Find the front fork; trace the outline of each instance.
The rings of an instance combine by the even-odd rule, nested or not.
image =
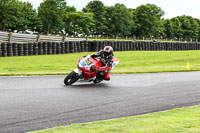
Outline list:
[[[82,72],[79,68],[75,68],[77,69],[74,69],[74,72],[78,74],[79,76],[83,73]]]

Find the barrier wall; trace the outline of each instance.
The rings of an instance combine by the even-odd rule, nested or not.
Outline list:
[[[181,50],[200,50],[200,43],[183,43],[163,42],[153,42],[133,41],[71,41],[67,42],[53,42],[23,43],[0,43],[0,57],[15,56],[19,56],[40,55],[61,54],[71,53],[82,52],[95,52],[100,50],[104,48],[104,46],[112,46],[115,52],[116,51],[163,51],[161,50],[165,51],[174,50],[172,51]]]

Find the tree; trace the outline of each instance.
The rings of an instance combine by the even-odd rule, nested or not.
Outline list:
[[[200,31],[200,20],[198,19],[192,18],[191,16],[187,16],[183,15],[184,16],[178,16],[171,19],[169,19],[165,20],[164,27],[165,25],[165,32],[168,38],[175,38],[173,37],[181,38],[189,40],[190,39],[196,39],[200,37],[199,35]]]
[[[35,10],[34,11],[32,5],[28,2],[23,2],[16,0],[1,0],[0,3],[0,29],[4,31],[13,31],[17,32],[21,31],[23,32],[27,30],[27,29],[35,31],[33,30],[40,25],[39,19],[37,18],[37,14]]]
[[[200,20],[196,18],[195,19],[199,26],[198,29],[198,37],[196,38],[200,39]]]
[[[141,37],[144,36],[157,36],[157,38],[161,34],[163,29],[162,27],[162,23],[161,18],[164,14],[164,12],[161,8],[156,6],[157,5],[151,4],[145,4],[147,5],[142,5],[136,8],[136,20],[135,20],[138,26],[137,29],[136,34]]]
[[[64,30],[66,34],[68,33],[70,35],[75,35],[82,34],[89,35],[91,31],[91,27],[94,25],[93,20],[93,15],[92,13],[76,12],[69,12],[66,14],[65,25]]]
[[[65,0],[44,0],[44,2],[40,4],[40,7],[38,9],[38,14],[41,20],[42,24],[42,28],[43,32],[47,34],[52,33],[57,33],[59,32],[58,29],[63,26],[63,20],[65,13],[65,11],[67,7]]]
[[[172,23],[170,19],[166,19],[165,21],[164,19],[164,27],[165,27],[164,31],[166,35],[167,38],[173,38],[173,34]]]
[[[187,16],[183,15],[184,16],[178,16],[179,21],[180,19],[181,24],[181,28],[183,31],[183,37],[188,40],[191,39],[196,39],[198,38],[199,26],[198,22],[193,18],[191,16]]]
[[[107,29],[106,24],[106,20],[105,15],[106,13],[104,4],[100,1],[98,0],[94,0],[90,2],[89,2],[85,8],[83,8],[83,11],[87,13],[93,13],[94,15],[94,25],[93,29],[92,34],[96,35],[100,35],[105,34],[105,32]]]
[[[183,38],[183,31],[181,27],[182,24],[181,24],[180,20],[176,17],[171,19],[172,32],[172,36],[178,38]]]
[[[69,6],[66,6],[64,10],[64,16],[63,14],[62,20],[63,22],[59,25],[61,26],[57,27],[57,31],[61,34],[66,36],[67,34],[71,33],[70,20],[69,14],[73,12],[76,12],[76,8],[72,6],[73,7]]]
[[[131,32],[134,24],[133,17],[133,11],[132,9],[128,9],[125,5],[121,4],[118,3],[111,7],[107,7],[107,11],[106,15],[107,25],[108,29],[110,29],[111,34],[115,35],[116,37],[116,35],[123,36],[131,35]]]
[[[0,26],[1,30],[6,31],[12,31],[17,28],[17,24],[19,21],[20,15],[21,17],[21,12],[22,2],[20,2],[17,0],[4,0],[0,2]]]
[[[137,18],[136,9],[132,9],[133,11],[133,23],[131,33],[131,35],[136,36],[138,27],[141,26],[137,23],[136,22]]]
[[[24,31],[29,30],[34,31],[38,31],[40,27],[40,19],[39,19],[37,14],[35,10],[34,10],[32,5],[30,5],[32,4],[28,2],[24,2],[22,5],[21,9],[21,13],[19,19],[19,20],[16,26],[17,26],[17,30],[20,31]]]

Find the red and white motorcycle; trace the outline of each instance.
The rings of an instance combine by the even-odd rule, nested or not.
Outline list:
[[[98,72],[94,71],[103,66],[102,65],[101,60],[97,58],[91,58],[91,56],[89,55],[83,57],[78,59],[77,66],[77,68],[75,69],[69,74],[65,77],[64,82],[65,85],[71,85],[80,79],[87,81],[93,81],[94,83],[98,83],[102,82],[105,78],[105,73],[108,71],[107,70]],[[112,64],[110,68],[111,71],[119,62],[119,60],[117,58],[113,57],[112,60]],[[108,75],[106,75],[106,76],[110,76]],[[108,69],[108,67],[106,68]]]

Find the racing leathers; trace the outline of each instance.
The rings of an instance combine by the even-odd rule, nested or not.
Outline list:
[[[110,70],[113,62],[112,61],[113,56],[114,56],[113,52],[107,53],[109,52],[106,52],[103,50],[100,51],[95,54],[92,54],[91,57],[93,58],[97,58],[99,57],[102,64],[102,67],[98,68],[94,68],[96,73],[101,72],[103,71],[105,74],[105,75],[104,79],[106,80],[110,80]]]

